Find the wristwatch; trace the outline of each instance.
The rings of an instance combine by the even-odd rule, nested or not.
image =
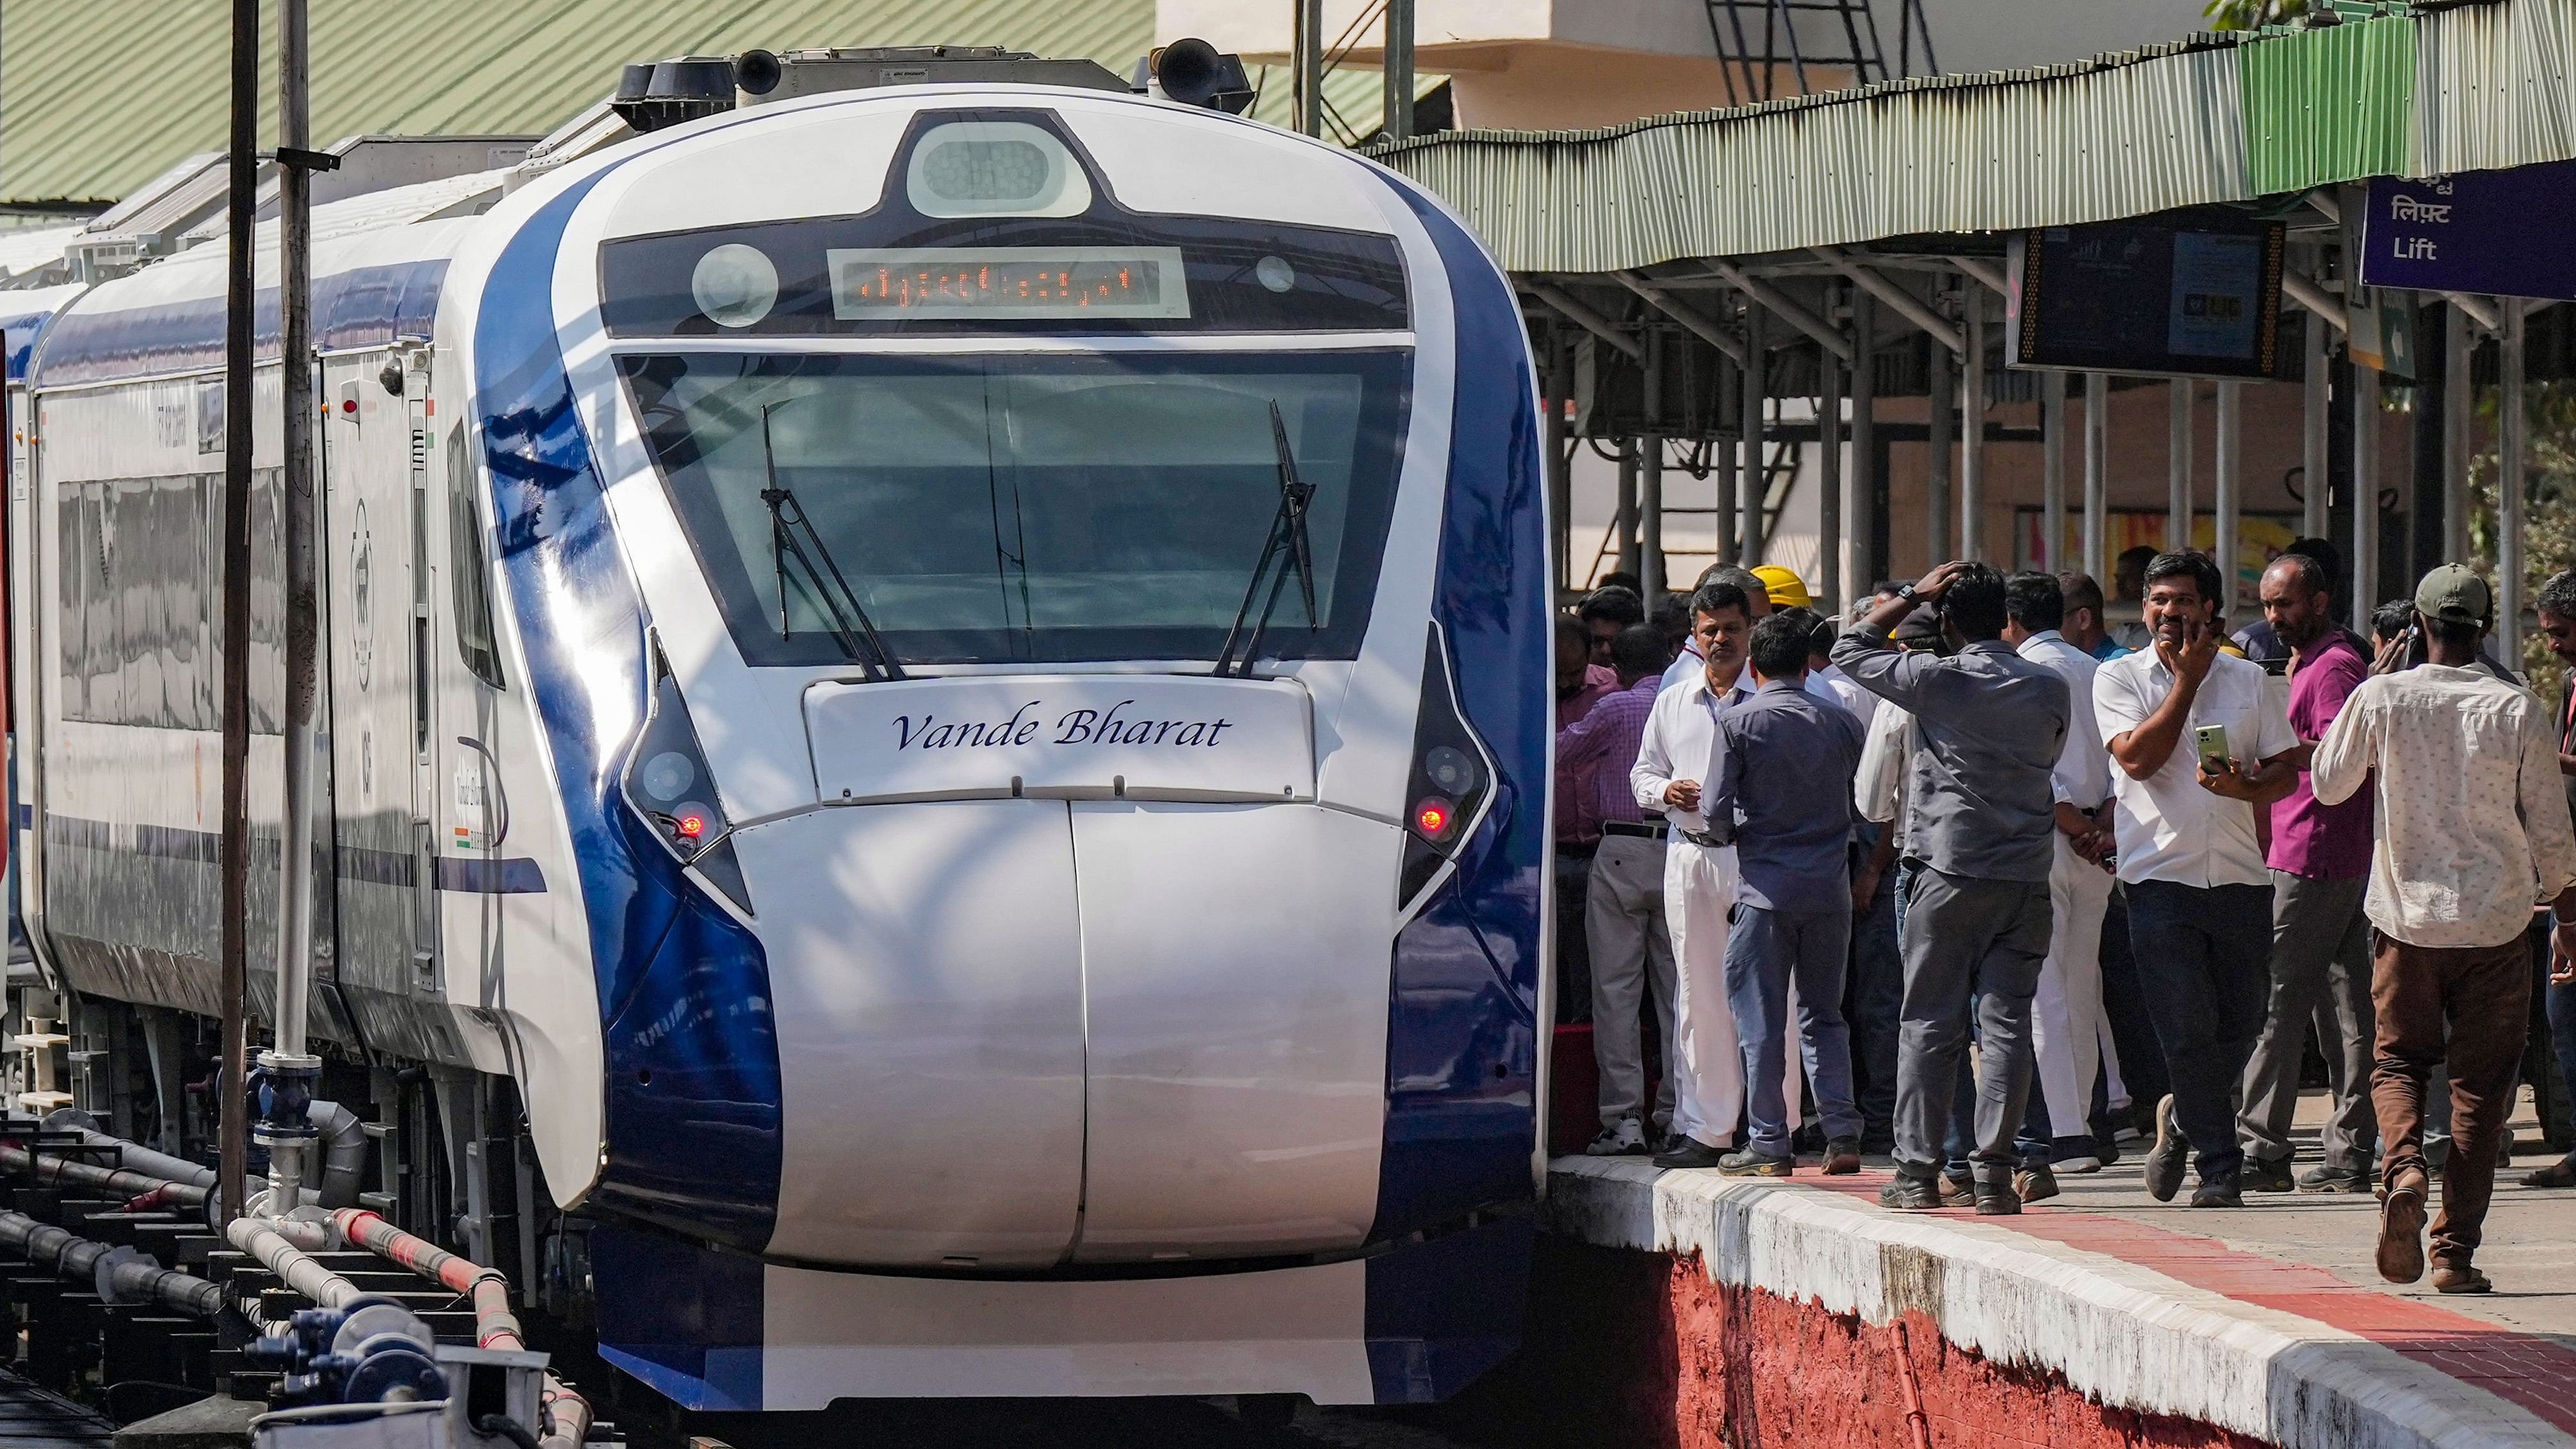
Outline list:
[[[1896,589],[1896,597],[1909,604],[1918,602],[1918,593],[1913,583],[1903,583]]]

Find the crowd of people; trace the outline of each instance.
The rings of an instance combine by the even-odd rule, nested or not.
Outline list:
[[[2144,1187],[2155,1200],[2236,1208],[2248,1192],[2378,1193],[2382,1275],[2460,1293],[2491,1286],[2474,1262],[2541,989],[2559,1073],[2576,1082],[2576,683],[2553,712],[2488,650],[2495,605],[2484,579],[2458,564],[2433,570],[2363,638],[2341,627],[2333,546],[2297,541],[2260,576],[2261,618],[2229,635],[2219,565],[2196,551],[2123,556],[2119,592],[2140,615],[2114,628],[2095,579],[1949,562],[1913,583],[1883,585],[1837,627],[1787,568],[1711,568],[1690,595],[1650,603],[1616,575],[1559,621],[1556,819],[1560,998],[1590,1012],[1602,1127],[1588,1152],[1741,1176],[1856,1173],[1866,1153],[1893,1158],[1885,1206],[2014,1214],[2144,1144]],[[2294,1173],[2292,1127],[2312,1031],[2330,1095],[2316,1164]],[[2576,570],[2543,586],[2536,617],[2552,652],[2576,666]],[[2520,1179],[2535,1188],[2576,1187],[2573,1153]]]

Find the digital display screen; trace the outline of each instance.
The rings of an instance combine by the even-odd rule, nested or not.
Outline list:
[[[1019,248],[833,249],[826,251],[834,314],[840,320],[1104,317],[1184,319],[1191,315],[1182,253],[1177,247],[1023,247]]]
[[[2278,342],[2283,232],[2279,224],[2211,222],[2200,226],[2126,222],[2035,229],[2012,236],[2008,242],[2010,361],[2020,367],[2174,375],[2255,378],[2274,376],[2280,365]]]

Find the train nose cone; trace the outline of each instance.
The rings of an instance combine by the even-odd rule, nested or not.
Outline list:
[[[1356,1246],[1373,1220],[1383,1113],[1389,963],[1400,836],[1389,826],[1313,806],[988,799],[825,809],[741,832],[735,839],[756,899],[778,1013],[786,1139],[773,1255],[849,1265],[1024,1269],[1067,1263],[1232,1258]]]

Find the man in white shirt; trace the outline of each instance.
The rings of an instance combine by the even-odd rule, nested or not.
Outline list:
[[[2443,1166],[2444,1208],[2432,1229],[2434,1287],[2444,1293],[2484,1293],[2492,1286],[2474,1264],[2529,1020],[2532,960],[2524,938],[2536,902],[2551,902],[2556,953],[2576,952],[2576,851],[2549,709],[2530,692],[2477,666],[2478,641],[2493,609],[2485,581],[2463,566],[2446,564],[2426,576],[2415,593],[2415,628],[2427,645],[2426,663],[2403,670],[2403,648],[2393,646],[2351,694],[2311,757],[2311,784],[2319,802],[2336,805],[2375,779],[2374,847],[2364,908],[2377,932],[2372,988],[2376,1033],[2372,1094],[2382,1142],[2384,1199],[2376,1266],[2390,1282],[2414,1282],[2425,1270],[2423,1231],[2428,1180],[2422,1150],[2424,1100],[2429,1070],[2446,1063],[2452,1104],[2452,1144]]]
[[[2218,652],[2223,633],[2215,618],[2220,575],[2205,554],[2160,554],[2146,568],[2144,609],[2150,647],[2099,666],[2093,700],[2098,729],[2112,756],[2118,877],[2125,884],[2133,955],[2171,1080],[2171,1091],[2157,1109],[2157,1138],[2145,1162],[2145,1184],[2156,1201],[2170,1201],[2182,1183],[2186,1140],[2200,1177],[2194,1207],[2238,1207],[2243,1153],[2236,1136],[2237,1095],[2268,1010],[2274,888],[2256,831],[2255,812],[2295,786],[2297,739],[2262,667]],[[2204,765],[2197,732],[2223,730],[2225,750]]]
[[[2050,947],[2032,1003],[2039,1111],[2026,1114],[2025,1172],[2020,1185],[2025,1202],[2056,1194],[2052,1166],[2082,1174],[2101,1167],[2088,1126],[2103,1027],[2100,945],[2114,877],[2100,863],[2106,845],[2096,814],[2110,795],[2109,765],[2095,720],[2093,697],[2098,660],[2060,635],[2065,598],[2055,575],[2029,571],[2008,578],[2006,639],[2024,659],[2048,667],[2066,681],[2070,697],[2069,730],[2052,778],[2056,834],[2050,880],[2052,927]]]
[[[1673,1040],[1666,1044],[1675,1081],[1671,1143],[1654,1161],[1660,1167],[1716,1167],[1737,1128],[1744,1104],[1743,1061],[1726,990],[1725,958],[1729,919],[1740,885],[1735,848],[1711,834],[1702,807],[1705,772],[1718,761],[1716,723],[1722,712],[1752,693],[1742,676],[1752,615],[1745,590],[1730,582],[1704,584],[1692,597],[1692,635],[1704,661],[1699,669],[1657,694],[1630,778],[1640,808],[1662,814],[1668,834],[1664,881],[1666,916],[1675,966]]]

